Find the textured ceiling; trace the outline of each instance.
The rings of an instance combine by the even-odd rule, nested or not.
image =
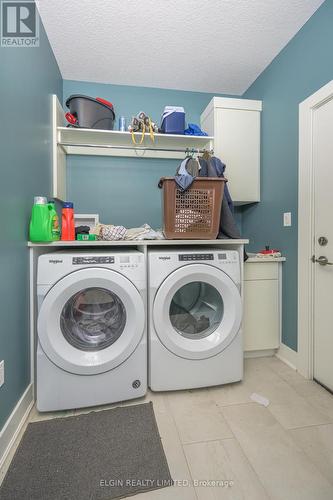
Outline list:
[[[122,0],[38,0],[37,4],[47,33],[64,79],[198,91],[217,93],[242,94],[319,7],[324,0]]]

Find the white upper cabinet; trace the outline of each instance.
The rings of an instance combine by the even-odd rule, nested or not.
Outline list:
[[[214,97],[201,115],[201,126],[210,136],[214,136],[214,152],[226,165],[225,175],[229,181],[228,185],[233,201],[239,205],[260,201],[260,118],[262,107],[262,101],[241,99]]]

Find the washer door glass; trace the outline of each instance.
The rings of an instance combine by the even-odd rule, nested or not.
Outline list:
[[[58,281],[47,291],[40,306],[37,325],[39,346],[53,363],[60,368],[70,373],[81,375],[94,375],[106,372],[117,367],[131,356],[137,347],[145,332],[145,310],[143,297],[134,284],[124,276],[116,271],[100,268],[88,268],[75,271],[67,275]]]
[[[103,288],[92,287],[80,291],[74,295],[67,301],[62,310],[60,321],[61,330],[66,340],[72,345],[78,349],[86,351],[96,351],[104,349],[113,344],[121,335],[124,329],[126,322],[126,311],[123,303],[119,297],[111,291]]]
[[[169,310],[170,319],[171,323],[177,332],[184,337],[191,339],[201,339],[207,337],[215,331],[222,321],[224,305],[223,300],[218,290],[208,283],[201,281],[194,281],[182,286],[173,296]]]

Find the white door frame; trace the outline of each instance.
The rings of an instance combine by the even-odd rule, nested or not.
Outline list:
[[[314,268],[311,258],[314,253],[314,175],[313,152],[313,121],[314,111],[333,98],[333,80],[299,104],[299,157],[298,212],[298,346],[297,367],[299,372],[307,378],[313,379],[313,345],[314,287]]]

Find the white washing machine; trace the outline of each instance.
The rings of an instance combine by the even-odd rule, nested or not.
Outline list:
[[[143,396],[147,389],[147,364],[146,305],[146,268],[144,255],[137,251],[126,250],[120,251],[85,251],[74,250],[46,254],[39,257],[37,279],[38,309],[36,370],[37,374],[37,407],[40,411],[63,410],[111,403]]]
[[[241,269],[238,251],[213,249],[181,250],[151,249],[148,254],[149,264],[149,354],[148,359],[150,388],[155,391],[163,391],[205,387],[229,383],[241,380],[243,376],[243,357],[241,323],[242,317],[241,278]]]

